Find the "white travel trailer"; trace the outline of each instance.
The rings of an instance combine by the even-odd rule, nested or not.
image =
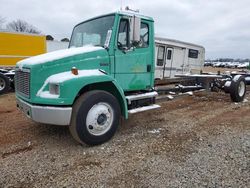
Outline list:
[[[202,69],[204,65],[205,57],[205,48],[199,45],[189,43],[171,39],[164,38],[160,38],[156,37],[155,42],[156,42],[155,65],[155,79],[158,80],[170,78],[174,78],[176,74],[180,74],[199,73]]]

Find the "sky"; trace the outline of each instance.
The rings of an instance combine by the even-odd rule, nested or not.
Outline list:
[[[206,58],[214,59],[219,58],[250,58],[250,0],[194,0],[153,0],[149,1],[143,0],[99,0],[95,1],[83,0],[44,0],[40,1],[36,0],[0,0],[0,16],[5,18],[6,23],[15,20],[20,19],[24,20],[33,25],[47,35],[48,34],[52,35],[55,39],[60,40],[65,37],[70,38],[73,27],[78,23],[95,16],[120,10],[120,7],[128,6],[133,9],[139,9],[141,14],[153,17],[155,21],[155,32],[157,36],[180,40],[197,44],[204,46],[206,50]]]

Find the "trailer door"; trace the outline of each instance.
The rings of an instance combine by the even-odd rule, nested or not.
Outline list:
[[[155,64],[155,79],[163,79],[164,70],[164,66],[165,52],[165,46],[156,46],[156,47],[155,51],[156,49]]]
[[[185,58],[185,49],[177,47],[175,48],[174,49],[173,64],[172,63],[171,77],[173,77],[177,74],[183,74],[184,65],[185,61],[184,62]]]
[[[166,48],[166,55],[165,59],[164,72],[163,74],[164,78],[171,77],[171,74],[173,66],[173,48]]]

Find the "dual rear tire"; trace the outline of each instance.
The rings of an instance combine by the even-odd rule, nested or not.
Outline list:
[[[230,93],[231,98],[233,102],[242,102],[244,99],[246,92],[246,84],[244,76],[238,75],[237,75],[232,79],[231,83],[230,88],[229,94]]]
[[[244,99],[246,92],[246,82],[244,76],[240,75],[236,75],[231,81],[226,81],[225,86],[224,84],[224,89],[225,93],[230,93],[231,99],[234,102],[242,102]]]
[[[4,75],[0,73],[0,94],[3,94],[9,91],[10,86],[10,82],[9,78]]]

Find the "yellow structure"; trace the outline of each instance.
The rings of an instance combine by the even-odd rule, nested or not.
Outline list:
[[[42,35],[31,34],[25,33],[18,33],[4,32],[0,32],[0,67],[14,67],[18,61],[30,57],[41,54],[46,53],[46,37]]]

